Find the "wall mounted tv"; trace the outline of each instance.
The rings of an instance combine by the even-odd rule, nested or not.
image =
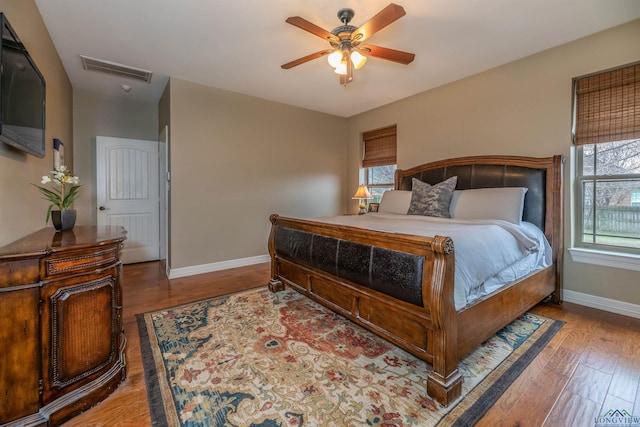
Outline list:
[[[0,53],[0,141],[38,157],[43,158],[45,154],[45,80],[3,13],[0,13],[0,22],[2,34]]]

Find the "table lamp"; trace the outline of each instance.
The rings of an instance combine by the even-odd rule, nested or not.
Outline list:
[[[359,214],[365,214],[367,206],[364,200],[368,200],[373,198],[371,194],[365,185],[359,185],[359,186],[356,192],[351,199],[359,199]]]

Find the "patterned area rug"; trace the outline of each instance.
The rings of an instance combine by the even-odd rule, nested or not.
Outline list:
[[[252,426],[256,427],[313,426],[428,426],[473,425],[497,399],[562,326],[562,322],[527,312],[468,355],[459,365],[464,378],[462,396],[446,409],[426,396],[426,376],[430,365],[290,289],[274,295],[264,287],[231,295],[137,315],[149,402],[153,426]]]

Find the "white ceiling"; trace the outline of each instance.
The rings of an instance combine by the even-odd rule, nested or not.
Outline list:
[[[406,11],[406,15],[367,39],[370,44],[416,53],[414,62],[406,66],[371,57],[363,68],[355,72],[353,83],[343,87],[323,57],[287,70],[281,69],[280,65],[311,53],[330,47],[327,41],[284,22],[288,16],[299,16],[329,31],[341,24],[336,15],[339,8],[350,7],[356,12],[351,25],[359,26],[388,4],[386,0],[35,0],[74,88],[157,102],[170,76],[181,79],[344,117],[348,117],[629,21],[640,18],[640,0],[396,0]],[[137,82],[83,69],[80,54],[152,71],[151,83]],[[127,94],[121,88],[122,83],[133,87]]]

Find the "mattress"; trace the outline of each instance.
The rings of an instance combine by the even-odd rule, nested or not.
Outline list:
[[[386,213],[370,213],[365,215],[338,216],[313,218],[313,221],[357,227],[365,229],[393,233],[398,233],[430,237],[437,235],[450,237],[454,243],[455,253],[454,300],[456,310],[460,310],[483,296],[487,295],[534,272],[552,265],[551,248],[543,232],[537,226],[523,221],[520,225],[500,220],[466,220]]]

